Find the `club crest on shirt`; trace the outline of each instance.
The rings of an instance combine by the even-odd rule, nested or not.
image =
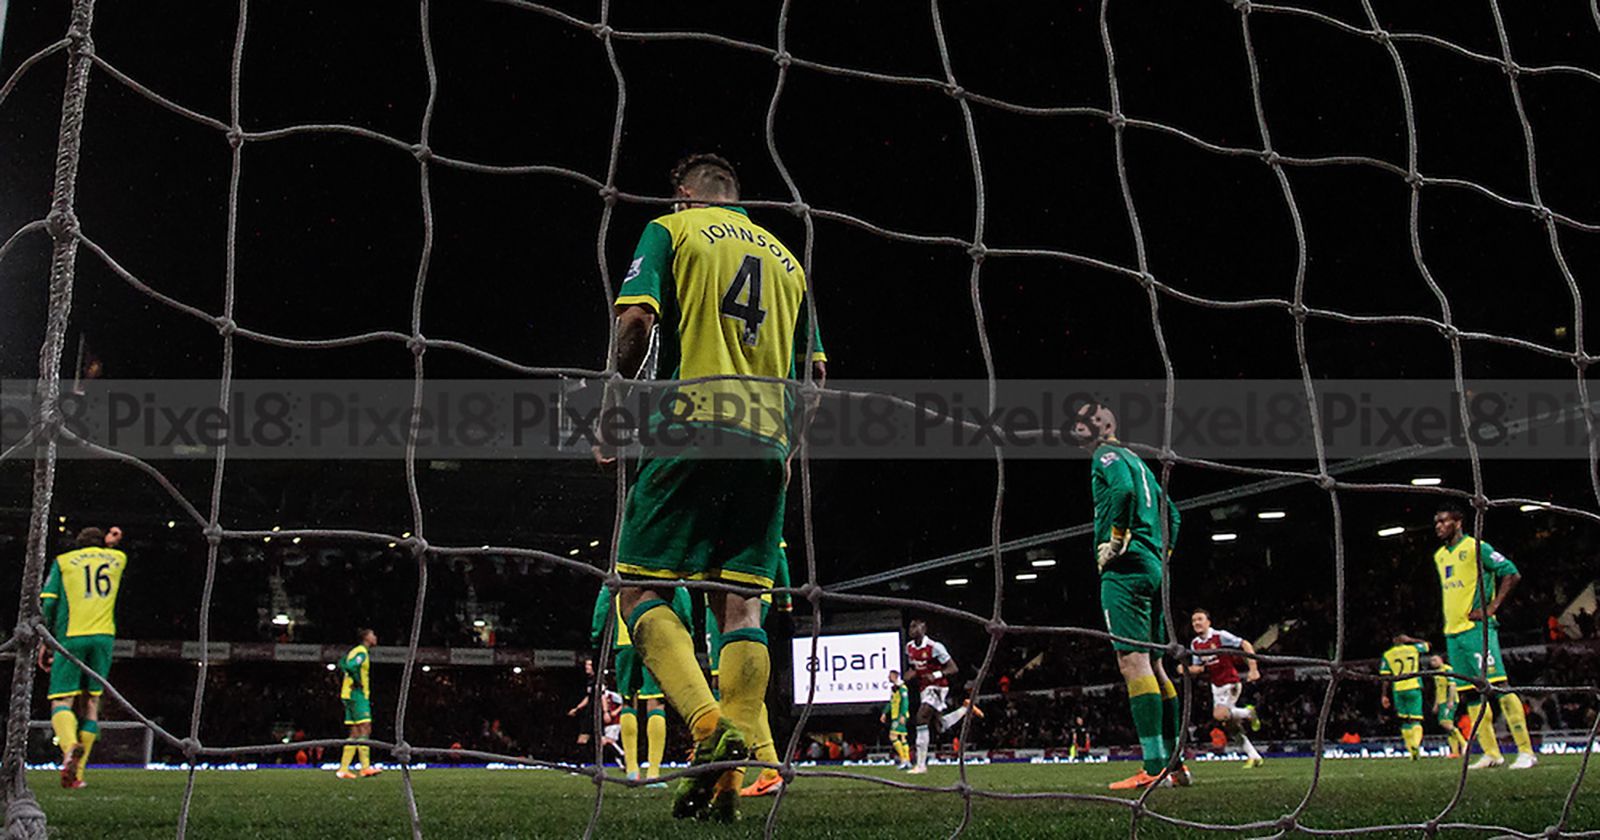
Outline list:
[[[628,271],[621,282],[625,283],[633,279],[641,272],[643,257],[639,257],[634,259],[631,263]]]
[[[1100,456],[1100,462],[1102,466],[1108,466],[1115,461],[1119,460],[1119,456],[1115,452],[1109,451]]]

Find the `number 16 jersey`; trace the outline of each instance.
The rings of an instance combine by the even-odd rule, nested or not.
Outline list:
[[[57,627],[51,629],[60,636],[115,635],[114,609],[122,575],[127,563],[127,555],[119,549],[88,547],[67,552],[56,557],[41,595],[43,599],[60,598],[66,609],[63,618],[58,606]]]
[[[645,305],[661,319],[658,368],[676,379],[739,375],[794,379],[807,350],[808,332],[815,340],[811,360],[825,361],[821,343],[808,321],[805,275],[799,259],[772,234],[750,220],[741,207],[698,207],[653,219],[642,235],[616,301],[616,306]],[[783,385],[742,380],[721,380],[678,387],[672,417],[691,424],[720,424],[786,448],[790,401]]]

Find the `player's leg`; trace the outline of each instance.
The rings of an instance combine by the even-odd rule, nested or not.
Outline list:
[[[1154,783],[1165,770],[1169,754],[1164,732],[1164,711],[1159,682],[1155,674],[1152,657],[1148,648],[1120,641],[1113,641],[1118,666],[1127,687],[1130,707],[1143,758],[1141,771],[1128,779],[1113,783],[1111,789],[1132,789]],[[1152,596],[1159,592],[1159,575],[1152,586],[1148,574],[1107,572],[1101,577],[1101,602],[1109,631],[1114,635],[1139,641],[1150,641]]]
[[[1514,691],[1499,695],[1499,706],[1513,740],[1518,750],[1518,755],[1511,765],[1511,769],[1527,769],[1538,763],[1528,730],[1524,707],[1520,698]],[[1497,686],[1503,685],[1509,680],[1502,667],[1503,662],[1497,628],[1490,625],[1484,671],[1490,683]]]
[[[371,740],[372,727],[369,709],[369,720],[359,727],[360,733],[359,737],[364,743],[357,745],[357,758],[362,768],[359,775],[363,777],[375,776],[383,771],[374,766],[371,759],[371,746],[366,742]]]
[[[76,780],[83,781],[92,749],[99,736],[98,714],[100,703],[99,691],[92,689],[83,696],[83,712],[79,719],[78,740],[83,750],[76,769]]]
[[[1461,702],[1472,722],[1472,731],[1485,755],[1470,766],[1476,770],[1502,765],[1504,761],[1494,730],[1494,715],[1491,707],[1483,701],[1482,693],[1469,679],[1486,677],[1482,636],[1480,631],[1474,629],[1446,637],[1448,658],[1455,668]]]
[[[63,787],[73,788],[79,786],[77,775],[84,751],[79,740],[79,722],[74,707],[78,697],[87,691],[88,683],[85,672],[65,656],[58,655],[54,657],[50,673],[49,698],[52,705],[52,727],[62,754],[60,778]],[[74,656],[87,663],[86,652],[78,637],[61,639],[62,646]]]
[[[931,743],[931,729],[932,721],[937,712],[927,700],[925,691],[916,716],[916,753],[914,765],[909,772],[916,773],[925,773],[927,768],[928,755]]]
[[[626,778],[630,780],[639,780],[638,725],[637,711],[633,705],[623,705],[619,715],[619,738]]]
[[[87,637],[81,656],[90,669],[90,673],[85,674],[86,690],[82,697],[82,713],[79,720],[78,740],[82,751],[76,770],[76,779],[82,783],[92,749],[99,736],[98,716],[103,685],[100,677],[108,677],[112,665],[114,638],[108,634]]]
[[[1444,703],[1439,706],[1437,716],[1439,726],[1445,731],[1449,748],[1449,756],[1453,758],[1458,757],[1467,749],[1467,743],[1465,738],[1461,733],[1455,722],[1456,704]]]
[[[659,700],[646,701],[647,756],[649,765],[645,777],[650,780],[657,779],[661,774],[667,743],[667,717],[665,708]]]
[[[358,778],[352,771],[351,766],[356,757],[358,747],[353,743],[347,743],[342,748],[340,761],[335,777],[342,779],[349,779]],[[348,739],[353,741],[359,738],[360,727],[349,719],[354,716],[349,712],[349,701],[346,700],[346,722],[348,726]]]
[[[1408,754],[1414,760],[1419,758],[1422,740],[1423,701],[1422,692],[1420,688],[1400,690],[1392,692],[1396,714],[1400,721],[1402,740]]]
[[[760,627],[760,599],[732,593],[714,593],[712,599],[722,633],[722,647],[719,659],[719,681],[722,711],[737,731],[744,734],[745,742],[752,751],[761,740],[761,733],[765,726],[765,701],[771,666],[765,630]],[[744,772],[740,770],[726,773],[717,782],[713,796],[718,819],[733,819],[739,791],[743,786]],[[769,730],[765,738],[770,746],[771,735]]]

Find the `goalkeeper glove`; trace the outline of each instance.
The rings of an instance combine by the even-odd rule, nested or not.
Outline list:
[[[1097,545],[1097,567],[1102,573],[1107,565],[1125,552],[1131,538],[1130,530],[1113,527],[1111,531],[1111,540]]]

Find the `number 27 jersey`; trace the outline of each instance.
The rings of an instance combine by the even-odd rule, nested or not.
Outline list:
[[[68,637],[115,634],[114,610],[121,579],[128,557],[120,549],[87,547],[65,553],[55,558],[41,598],[61,598],[66,612],[65,619],[58,618],[58,625],[52,632],[63,632]]]
[[[750,220],[741,208],[700,206],[659,217],[645,227],[615,305],[644,305],[661,318],[659,368],[677,379],[733,375],[797,378],[797,361],[806,354],[808,331],[805,275],[799,260],[772,234]],[[784,447],[787,443],[788,403],[786,389],[779,384],[723,379],[678,388],[679,404],[688,410],[674,415],[690,423],[722,423]],[[819,338],[811,359],[825,360]]]

